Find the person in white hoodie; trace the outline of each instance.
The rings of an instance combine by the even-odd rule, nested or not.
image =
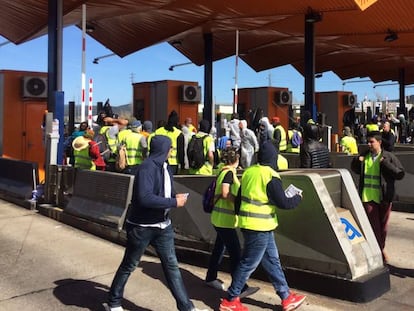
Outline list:
[[[244,168],[248,167],[256,162],[254,158],[255,153],[257,153],[259,149],[259,144],[257,138],[255,134],[251,129],[247,128],[247,120],[240,120],[239,124],[241,141],[241,152],[240,165]]]
[[[258,135],[259,145],[263,144],[264,142],[268,140],[272,140],[273,136],[274,128],[267,117],[262,117],[259,121],[259,131]]]
[[[232,140],[232,145],[238,149],[240,148],[241,140],[240,136],[239,121],[240,123],[239,117],[237,113],[233,113],[231,117],[231,119],[228,123],[229,130],[230,136],[231,142]]]

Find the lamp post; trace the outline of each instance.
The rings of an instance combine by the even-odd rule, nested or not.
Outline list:
[[[177,67],[187,65],[192,64],[192,62],[184,62],[186,63],[181,63],[172,65],[169,67],[169,71],[173,71],[175,67]]]
[[[111,57],[117,55],[114,53],[110,53],[112,54],[109,54],[101,56],[94,58],[93,63],[94,64],[99,64],[99,60],[105,58]]]
[[[370,82],[372,82],[372,80],[368,79],[364,79],[362,80],[357,80],[343,81],[342,84],[342,88],[343,86],[342,90],[344,90],[344,88],[345,84],[354,83]]]

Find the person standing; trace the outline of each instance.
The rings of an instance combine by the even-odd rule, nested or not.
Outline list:
[[[183,193],[175,193],[173,187],[173,178],[168,170],[166,162],[172,151],[171,146],[171,141],[168,137],[161,135],[152,137],[149,157],[138,167],[134,182],[131,209],[126,224],[127,242],[124,256],[113,280],[109,293],[108,303],[104,304],[106,311],[123,311],[121,305],[124,289],[130,274],[134,271],[146,249],[150,244],[154,247],[161,261],[162,267],[168,286],[176,301],[177,309],[181,311],[194,311],[198,310],[189,299],[181,276],[175,251],[174,238],[174,232],[168,212],[173,208],[181,208],[187,203],[187,195]]]
[[[304,134],[303,132],[304,139],[303,143],[300,149],[300,168],[330,168],[329,150],[326,145],[319,141],[320,139],[320,130],[318,124],[306,123],[304,126]]]
[[[184,167],[184,137],[181,130],[179,128],[179,120],[177,112],[174,110],[172,110],[168,118],[167,124],[156,129],[156,131],[148,138],[150,146],[151,146],[150,140],[157,135],[161,135],[166,136],[170,138],[172,143],[172,151],[169,156],[168,163],[173,174],[178,174],[180,169]]]
[[[287,147],[287,137],[286,132],[282,125],[281,126],[280,118],[276,116],[272,118],[272,124],[274,128],[272,139],[275,146],[278,152],[285,151],[286,151]]]
[[[247,120],[240,120],[239,124],[240,130],[241,143],[240,158],[240,163],[243,168],[246,168],[255,163],[255,154],[258,152],[259,146],[257,138],[255,134],[251,129],[247,128]]]
[[[381,144],[383,149],[390,152],[394,151],[394,146],[396,139],[396,137],[393,130],[392,131],[390,121],[385,121],[383,125],[383,127],[381,131],[382,140],[382,144]]]
[[[343,136],[340,141],[341,151],[348,154],[349,155],[354,155],[358,154],[358,148],[356,140],[353,136],[350,127],[346,126],[345,126],[343,130]]]
[[[234,206],[234,200],[238,193],[240,185],[236,170],[239,164],[239,156],[237,148],[233,147],[228,147],[222,151],[222,161],[224,165],[218,175],[216,180],[215,197],[215,203],[211,215],[211,222],[214,227],[217,234],[214,247],[210,259],[205,281],[207,285],[216,289],[224,290],[224,283],[216,277],[226,249],[228,250],[230,261],[230,269],[232,274],[236,269],[241,257],[241,249],[237,231],[236,231],[238,220]],[[240,296],[245,297],[253,294],[260,289],[257,287],[249,287],[246,283],[243,288]]]
[[[392,207],[392,203],[395,193],[395,180],[401,180],[405,174],[403,166],[398,159],[393,153],[382,149],[381,145],[382,137],[380,132],[377,131],[368,133],[368,151],[354,158],[351,163],[351,168],[356,174],[360,175],[359,186],[360,197],[374,233],[382,253],[383,259],[386,263],[388,259],[384,251],[387,232],[387,227]]]
[[[302,196],[297,194],[290,198],[286,197],[279,174],[276,171],[276,163],[277,151],[270,140],[260,145],[258,157],[259,163],[247,168],[242,175],[241,184],[235,203],[235,207],[238,211],[238,220],[244,239],[244,251],[240,262],[232,277],[232,282],[227,292],[227,298],[221,300],[220,311],[245,311],[249,310],[240,301],[240,294],[243,287],[250,276],[256,269],[261,262],[275,290],[281,299],[283,311],[293,310],[302,304],[307,297],[291,292],[288,285],[280,262],[278,250],[274,236],[274,229],[278,226],[277,213],[277,208],[288,209],[293,209],[301,202]]]

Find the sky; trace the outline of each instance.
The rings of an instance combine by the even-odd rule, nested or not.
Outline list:
[[[91,37],[87,36],[86,43],[86,81],[93,78],[93,100],[94,104],[99,101],[104,102],[109,98],[111,105],[116,106],[132,103],[132,88],[131,83],[167,80],[194,81],[203,87],[204,67],[192,64],[175,67],[173,71],[168,70],[171,65],[189,62],[186,57],[166,43],[161,43],[136,52],[123,58],[116,55],[100,59],[99,64],[93,64],[94,58],[111,54],[113,53]],[[294,104],[304,102],[304,77],[290,65],[259,72],[255,71],[239,59],[237,72],[238,88],[265,87],[265,86],[286,87],[292,92]],[[1,45],[7,40],[0,36],[0,70],[15,70],[47,72],[47,35],[19,45],[12,43]],[[74,26],[63,29],[63,87],[65,102],[74,101],[77,105],[81,104],[82,31]],[[391,81],[385,81],[380,84],[393,84],[395,85],[376,86],[366,78],[343,81],[332,72],[325,72],[321,78],[315,79],[315,91],[320,92],[345,90],[357,95],[357,100],[361,101],[365,98],[372,101],[388,99],[398,99],[399,93],[399,86]],[[233,56],[213,63],[213,102],[218,105],[232,103],[235,84],[235,57]],[[406,96],[413,94],[413,88],[406,87]],[[86,99],[90,96],[86,92]]]

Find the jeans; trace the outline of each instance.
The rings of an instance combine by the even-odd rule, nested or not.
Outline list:
[[[233,275],[232,282],[228,290],[228,298],[231,299],[240,295],[244,285],[250,276],[256,269],[260,263],[267,273],[270,280],[276,292],[282,300],[287,298],[289,295],[289,287],[282,269],[277,248],[274,237],[274,232],[270,231],[262,232],[242,229],[244,240],[244,251],[240,263]]]
[[[148,245],[152,245],[155,249],[161,261],[163,271],[167,281],[168,286],[176,301],[178,310],[183,311],[189,311],[193,309],[194,305],[189,299],[181,276],[175,251],[174,238],[174,232],[171,225],[164,229],[137,226],[127,223],[126,227],[127,235],[127,244],[123,259],[116,273],[110,289],[108,302],[110,307],[116,307],[121,306],[121,302],[125,286],[130,275],[135,269],[139,263],[140,259]]]
[[[215,227],[217,235],[214,247],[210,258],[209,265],[206,277],[207,282],[217,279],[217,275],[220,265],[222,261],[225,250],[227,249],[230,259],[230,265],[231,275],[235,271],[237,266],[239,263],[241,255],[241,249],[239,240],[236,229],[224,228]]]
[[[376,238],[380,248],[382,252],[385,247],[385,242],[386,238],[389,219],[392,208],[392,203],[384,202],[380,204],[375,202],[371,201],[369,202],[364,202],[363,205]]]

